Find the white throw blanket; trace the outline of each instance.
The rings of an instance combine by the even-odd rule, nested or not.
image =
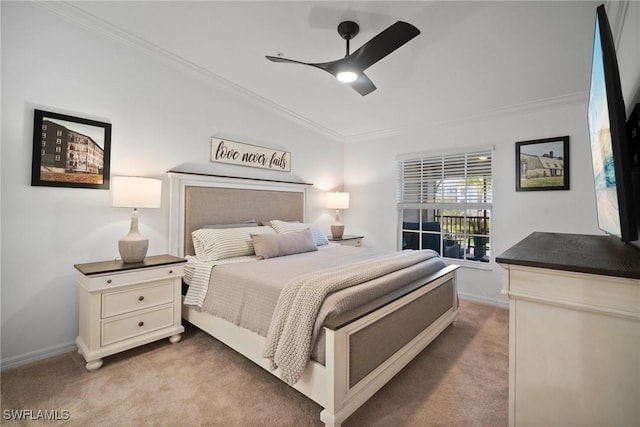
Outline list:
[[[269,327],[263,356],[271,360],[272,369],[280,368],[282,379],[292,386],[298,381],[309,359],[312,348],[312,334],[317,315],[325,298],[329,293],[365,282],[438,256],[436,252],[429,250],[421,251],[405,251],[383,256],[370,260],[331,268],[303,275],[291,280],[281,292]]]

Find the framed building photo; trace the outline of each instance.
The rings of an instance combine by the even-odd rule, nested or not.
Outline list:
[[[516,191],[568,190],[570,189],[569,148],[569,136],[562,137],[516,142]]]
[[[47,186],[104,189],[109,189],[110,162],[111,124],[67,115],[44,111],[36,109],[34,116],[32,171],[31,186]]]

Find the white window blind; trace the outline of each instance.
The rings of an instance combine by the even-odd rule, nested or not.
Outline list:
[[[423,204],[434,205],[441,207],[467,205],[468,208],[477,208],[490,207],[492,202],[492,148],[485,148],[466,152],[436,155],[422,154],[398,159],[398,181],[397,202],[400,208],[418,208]]]
[[[444,257],[456,259],[460,262],[470,264],[490,263],[490,241],[492,198],[492,157],[493,147],[478,147],[457,152],[408,154],[398,157],[397,195],[398,219],[398,247],[402,249],[433,249]]]

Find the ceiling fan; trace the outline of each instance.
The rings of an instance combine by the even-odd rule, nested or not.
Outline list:
[[[333,75],[340,81],[348,84],[359,93],[364,96],[375,90],[377,86],[364,74],[365,70],[421,33],[415,26],[402,21],[398,21],[381,32],[351,54],[349,52],[349,42],[359,33],[359,25],[352,21],[344,21],[338,25],[337,30],[339,34],[346,42],[346,57],[334,61],[319,63],[308,63],[277,56],[265,56],[271,61],[275,62],[300,64],[314,67],[325,71]]]

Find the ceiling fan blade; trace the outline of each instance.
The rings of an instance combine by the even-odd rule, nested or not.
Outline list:
[[[421,33],[415,26],[402,21],[398,21],[377,35],[362,46],[348,57],[351,63],[361,71],[365,70]]]
[[[332,66],[334,64],[340,63],[344,58],[340,60],[323,63],[307,63],[303,62],[282,57],[265,56],[266,58],[273,62],[286,63],[305,65],[320,69],[327,72],[331,74],[335,77],[337,73]]]
[[[304,65],[313,65],[308,63],[307,63],[290,59],[282,57],[266,56],[265,56],[267,59],[273,62],[288,63],[294,63]]]
[[[307,63],[280,57],[266,56],[266,58],[274,62],[299,64],[311,66],[327,72],[335,77],[342,66],[351,62],[351,58],[349,57],[333,61],[322,63]],[[367,95],[376,89],[376,87],[370,79],[362,72],[360,72],[357,79],[354,82],[346,83],[363,96]]]
[[[354,82],[348,83],[351,87],[363,96],[367,95],[376,89],[376,87],[370,79],[364,73],[360,73],[358,77]]]

